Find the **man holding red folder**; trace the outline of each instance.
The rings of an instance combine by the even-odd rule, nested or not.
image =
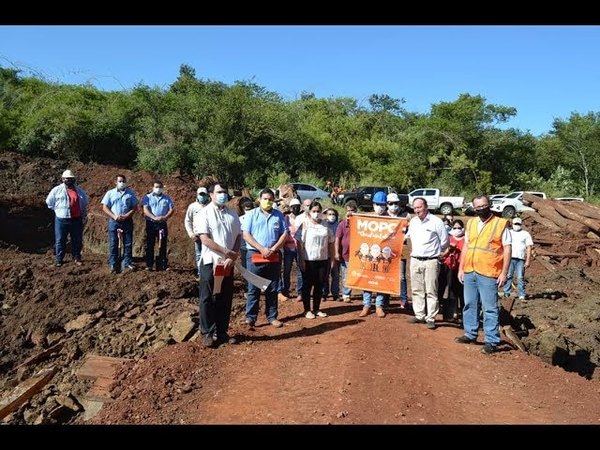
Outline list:
[[[280,211],[273,209],[274,195],[270,189],[263,189],[259,196],[260,207],[248,212],[242,226],[243,236],[247,244],[247,270],[259,276],[272,281],[265,290],[266,308],[265,312],[268,322],[275,327],[281,327],[282,323],[277,318],[278,313],[277,292],[281,268],[280,250],[286,241],[288,229],[284,216]],[[246,309],[246,322],[251,329],[257,320],[259,308],[260,288],[249,282]]]
[[[241,240],[241,226],[239,218],[236,212],[226,206],[228,199],[227,187],[220,182],[206,186],[212,201],[201,210],[198,216],[197,227],[194,223],[194,233],[199,234],[202,244],[202,254],[199,266],[200,278],[199,292],[200,308],[200,329],[202,337],[202,342],[205,347],[214,347],[220,343],[236,343],[235,338],[228,336],[228,331],[232,307],[233,287],[233,269],[235,261],[239,256],[239,251]]]

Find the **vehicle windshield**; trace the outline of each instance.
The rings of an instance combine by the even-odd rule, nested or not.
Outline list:
[[[514,192],[510,194],[505,197],[506,198],[516,198],[520,196],[521,194],[521,192]]]

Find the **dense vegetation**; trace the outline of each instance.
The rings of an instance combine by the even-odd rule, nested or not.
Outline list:
[[[538,137],[517,129],[500,126],[518,113],[515,108],[487,103],[484,97],[462,94],[455,101],[435,103],[427,115],[404,110],[404,100],[374,93],[363,106],[352,98],[319,98],[304,92],[298,100],[284,101],[281,96],[251,82],[238,82],[231,85],[197,78],[193,68],[182,64],[178,79],[166,89],[139,85],[127,91],[106,92],[89,85],[70,85],[47,82],[39,78],[23,76],[16,70],[0,67],[0,151],[16,151],[28,155],[99,162],[146,169],[166,174],[179,170],[199,177],[214,173],[234,186],[265,187],[288,181],[301,181],[321,184],[327,179],[346,187],[369,183],[391,185],[402,191],[425,186],[439,187],[449,194],[495,193],[518,189],[544,190],[551,195],[597,195],[600,187],[600,112],[573,113],[568,119],[555,119],[548,134]]]

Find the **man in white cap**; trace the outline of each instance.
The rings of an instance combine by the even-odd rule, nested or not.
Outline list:
[[[512,239],[511,259],[507,277],[504,287],[504,296],[509,298],[512,288],[512,281],[513,275],[516,271],[519,300],[524,301],[526,297],[525,288],[524,272],[530,265],[531,254],[533,243],[530,233],[522,229],[522,219],[517,217],[512,220],[512,228],[510,232]]]
[[[200,266],[202,246],[200,238],[194,231],[194,229],[199,227],[198,217],[201,210],[211,201],[206,187],[199,187],[197,190],[196,200],[189,205],[187,209],[184,221],[184,226],[189,237],[194,243],[196,268],[199,276],[200,270]]]
[[[71,250],[73,259],[76,265],[81,265],[81,255],[83,228],[83,221],[86,219],[89,200],[87,193],[79,186],[75,182],[75,176],[71,170],[67,169],[62,173],[62,183],[52,189],[46,199],[47,207],[55,211],[55,266],[59,267],[63,264],[63,260],[66,246],[67,236],[70,233],[71,241]]]

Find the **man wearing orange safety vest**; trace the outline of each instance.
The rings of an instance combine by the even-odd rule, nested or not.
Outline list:
[[[491,213],[489,198],[484,194],[473,199],[473,206],[478,218],[470,219],[467,224],[463,250],[461,254],[458,278],[464,285],[464,296],[465,304],[463,312],[463,325],[465,334],[455,339],[459,343],[468,344],[475,343],[477,338],[479,325],[479,304],[483,310],[483,327],[485,336],[484,345],[481,351],[486,354],[492,354],[500,342],[499,325],[499,305],[497,297],[498,288],[502,287],[506,280],[511,258],[511,236],[505,219],[496,217]]]

